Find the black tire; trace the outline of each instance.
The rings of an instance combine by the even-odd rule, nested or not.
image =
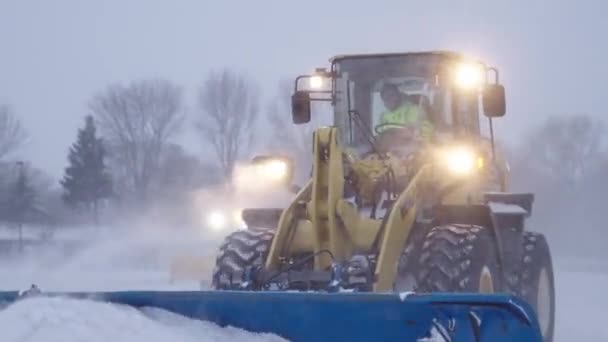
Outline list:
[[[420,254],[416,272],[416,292],[483,292],[487,293],[500,292],[502,288],[502,277],[500,272],[499,263],[495,241],[490,230],[481,226],[451,224],[433,228],[425,237]]]
[[[411,234],[403,249],[398,262],[398,267],[393,289],[395,292],[414,291],[416,287],[416,273],[418,268],[417,266],[421,250],[425,237],[428,233],[428,229],[421,227],[414,229]]]
[[[260,230],[251,229],[234,232],[228,236],[220,247],[212,277],[212,288],[220,290],[232,288],[231,284],[232,274],[244,271],[250,267],[263,265],[267,257],[274,234],[272,230]]]
[[[523,247],[523,257],[518,274],[521,276],[518,293],[520,297],[528,302],[533,308],[538,318],[544,342],[549,342],[553,341],[555,318],[555,296],[554,277],[551,256],[549,247],[545,237],[541,234],[530,232],[524,232]]]

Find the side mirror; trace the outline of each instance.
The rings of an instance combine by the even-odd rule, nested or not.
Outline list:
[[[488,118],[501,117],[506,114],[506,108],[505,89],[502,85],[498,84],[490,84],[485,86],[482,97],[482,101],[484,113]]]
[[[311,118],[311,106],[310,93],[303,91],[296,91],[292,96],[292,117],[293,123],[298,124],[302,124],[310,122]]]

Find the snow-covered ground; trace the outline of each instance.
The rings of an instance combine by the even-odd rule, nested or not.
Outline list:
[[[145,232],[132,233],[106,237],[97,237],[94,243],[86,243],[79,251],[68,254],[63,251],[43,248],[29,251],[23,256],[0,260],[0,290],[22,290],[34,283],[45,291],[102,291],[125,290],[195,290],[200,288],[200,282],[192,279],[171,281],[169,269],[173,258],[185,255],[210,258],[215,253],[217,241],[198,240],[192,236],[179,238],[176,233],[164,234]],[[81,341],[85,342],[106,341],[152,342],[157,341],[284,341],[277,336],[266,334],[255,334],[231,327],[223,328],[213,324],[187,318],[162,310],[151,308],[140,310],[125,306],[91,301],[65,298],[31,298],[16,303],[0,310],[1,342],[60,342]]]
[[[556,280],[556,295],[557,299],[556,308],[556,342],[569,341],[608,341],[608,327],[606,321],[608,306],[608,273],[589,272],[582,270],[575,271],[562,269],[558,263],[555,276]]]
[[[172,258],[181,255],[193,255],[209,260],[208,272],[219,241],[204,241],[189,237],[176,238],[176,234],[140,233],[97,239],[78,252],[69,255],[55,250],[42,250],[30,251],[24,258],[0,260],[0,290],[21,290],[36,282],[43,290],[57,291],[142,290],[191,290],[199,288],[200,282],[193,280],[178,280],[171,283],[169,269]],[[108,341],[260,341],[279,340],[276,336],[257,335],[234,329],[224,329],[209,323],[192,320],[157,309],[148,309],[141,311],[117,305],[69,299],[51,298],[43,299],[39,298],[26,300],[0,311],[0,328],[3,342],[24,341],[31,342],[46,341]],[[567,341],[608,341],[608,328],[604,321],[605,313],[608,306],[608,261],[570,258],[556,258],[555,263],[557,302],[556,342]]]
[[[98,342],[135,342],[139,341],[154,342],[177,341],[190,342],[233,341],[284,341],[277,336],[266,334],[255,334],[234,328],[222,328],[211,323],[190,319],[162,310],[151,308],[140,310],[125,306],[96,302],[63,298],[31,298],[19,302],[0,311],[0,324],[3,342],[65,342],[69,341]]]
[[[16,303],[0,311],[0,328],[2,332],[2,342],[79,342],[114,341],[118,342],[193,341],[201,342],[216,341],[257,341],[261,342],[284,341],[283,339],[271,334],[258,334],[231,327],[223,328],[212,323],[195,320],[156,308],[146,308],[139,310],[126,306],[93,301],[64,298],[30,298]],[[106,274],[112,281],[110,286],[96,286],[94,281],[79,282],[80,285],[62,286],[58,282],[49,288],[65,290],[113,290],[138,289],[175,290],[191,290],[199,288],[197,284],[175,286],[169,283],[158,274],[147,274],[140,272],[132,275],[134,279],[125,282],[122,274]]]

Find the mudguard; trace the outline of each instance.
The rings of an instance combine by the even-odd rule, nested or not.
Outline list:
[[[397,294],[349,293],[202,291],[190,292],[158,292],[128,291],[123,292],[69,293],[45,293],[36,295],[72,297],[97,300],[127,305],[138,308],[153,307],[167,310],[188,317],[213,322],[221,326],[232,326],[255,332],[273,333],[292,341],[426,341],[430,342],[461,341],[507,341],[532,342],[541,341],[539,326],[531,307],[518,298],[505,295],[459,294]],[[22,299],[17,292],[0,292],[0,303],[10,303]]]

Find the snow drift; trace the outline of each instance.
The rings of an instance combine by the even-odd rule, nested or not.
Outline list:
[[[62,342],[79,341],[94,342],[99,341],[128,342],[181,341],[185,342],[238,341],[271,342],[284,340],[274,335],[266,334],[255,334],[231,327],[222,328],[212,323],[189,319],[160,309],[148,308],[140,311],[130,307],[93,301],[64,298],[30,298],[15,303],[0,311],[0,324],[3,342]]]

